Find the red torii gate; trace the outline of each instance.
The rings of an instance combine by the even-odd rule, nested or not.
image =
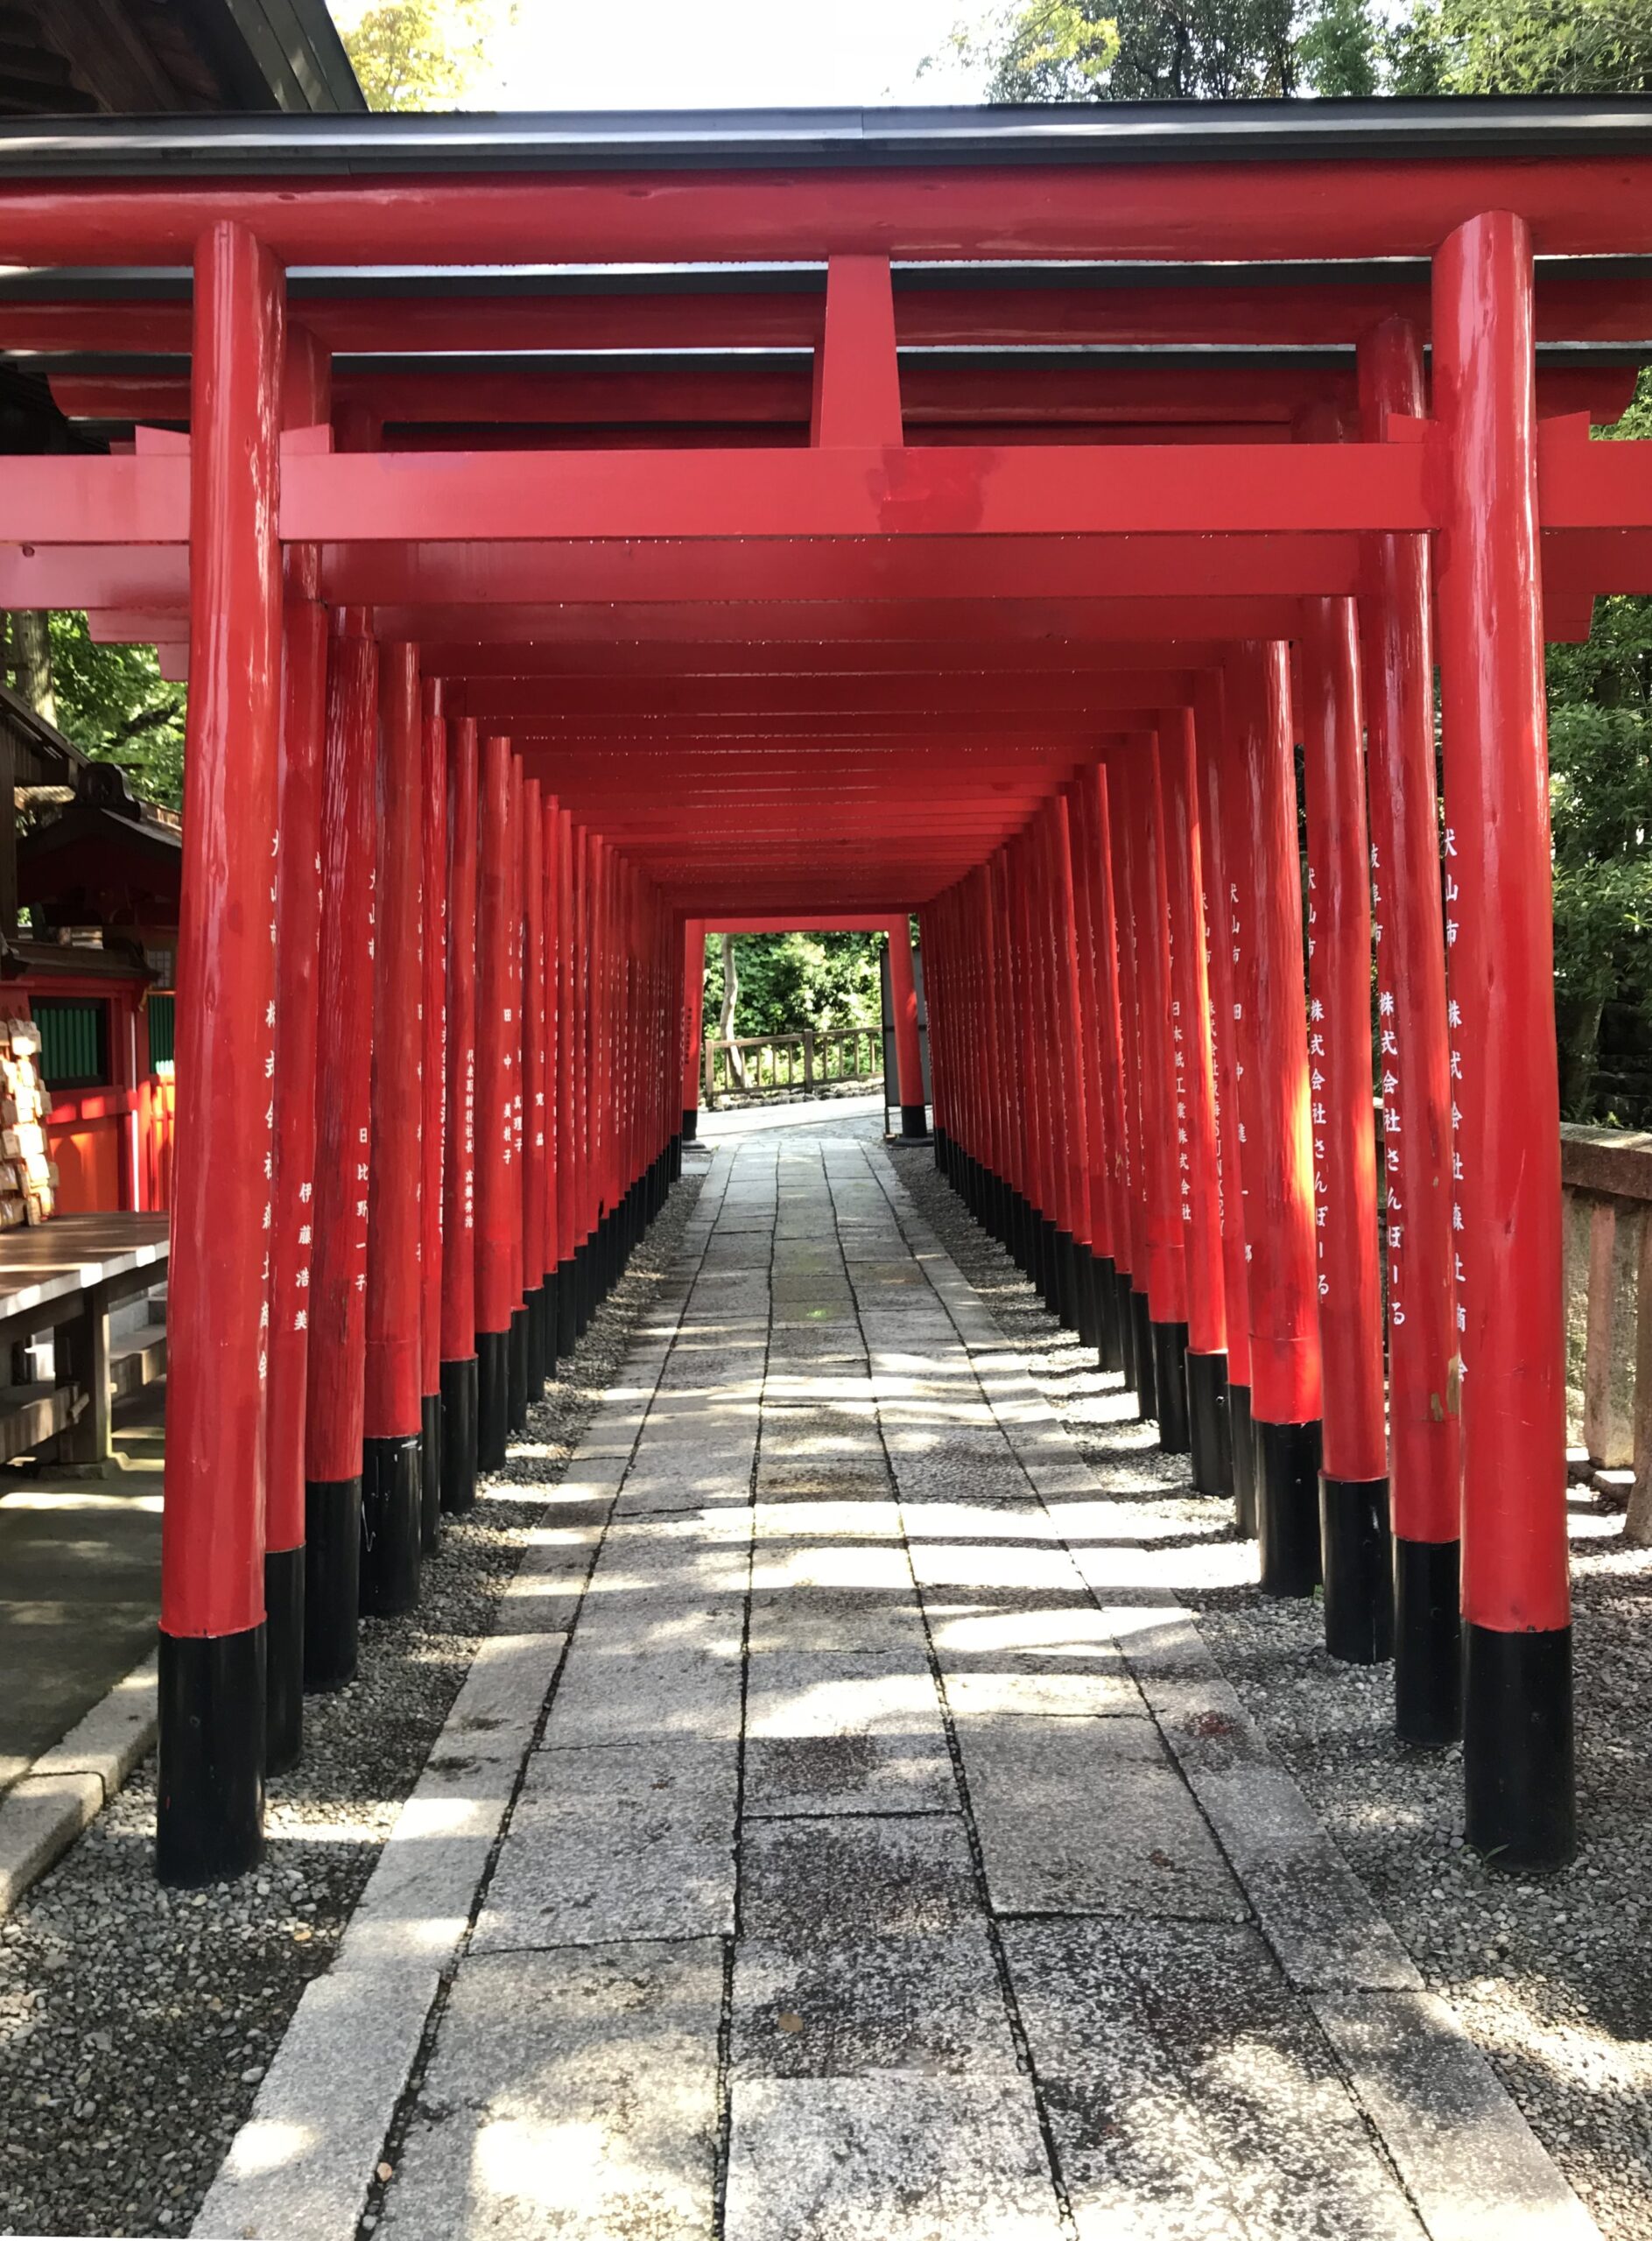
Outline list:
[[[1213,1488],[1230,1483],[1276,1593],[1325,1582],[1328,1641],[1343,1656],[1387,1652],[1390,1493],[1400,1732],[1419,1742],[1455,1733],[1459,1607],[1469,1837],[1510,1864],[1564,1858],[1572,1828],[1558,1204],[1542,650],[1606,591],[1652,591],[1652,446],[1589,441],[1623,399],[1646,322],[1652,108],[1619,100],[606,120],[312,119],[0,129],[1,344],[37,353],[63,408],[131,453],[7,460],[0,481],[0,604],[85,607],[100,636],[152,640],[191,686],[162,1666],[161,1873],[181,1881],[239,1870],[258,1855],[267,1660],[271,1765],[301,1747],[300,1693],[352,1669],[355,1610],[405,1607],[445,1506],[459,1508],[662,1198],[679,1148],[685,921],[920,912],[933,1011],[938,1157]],[[1384,1444],[1366,983],[1375,903],[1390,1419]],[[1291,752],[1307,754],[1311,955],[1304,959]],[[1445,745],[1445,883],[1436,846],[1431,651],[1438,652]]]

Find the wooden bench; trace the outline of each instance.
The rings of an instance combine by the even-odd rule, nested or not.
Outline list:
[[[12,1386],[0,1390],[0,1461],[56,1438],[59,1461],[99,1466],[109,1460],[113,1388],[109,1326],[110,1310],[163,1282],[169,1254],[168,1219],[165,1214],[101,1212],[61,1216],[42,1226],[0,1232],[0,1343],[10,1345],[50,1331],[53,1339],[54,1377],[51,1385]]]

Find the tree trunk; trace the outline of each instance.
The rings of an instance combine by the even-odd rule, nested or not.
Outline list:
[[[725,931],[721,937],[723,993],[719,1031],[720,1040],[729,1045],[734,1039],[738,985],[735,937]],[[743,1053],[731,1048],[726,1053],[730,1079],[743,1091],[748,1085]]]
[[[47,615],[42,611],[12,610],[8,619],[8,664],[15,676],[15,688],[20,698],[48,722],[55,725],[57,718]]]

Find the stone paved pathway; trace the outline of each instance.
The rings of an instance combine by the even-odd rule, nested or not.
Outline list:
[[[397,2241],[1205,2241],[1559,2239],[1594,2230],[1260,1743],[1117,1502],[1108,1501],[896,1181],[881,1149],[854,1129],[745,1135],[718,1149],[685,1245],[680,1282],[592,1430],[559,1526],[518,1580],[512,1619],[567,1640],[488,1877],[437,1998],[389,2143],[368,2217]],[[280,2133],[280,2076],[242,2162],[251,2192],[220,2186],[197,2232],[284,2233],[255,2177]]]

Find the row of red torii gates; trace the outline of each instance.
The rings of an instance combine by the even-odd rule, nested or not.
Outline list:
[[[320,119],[7,127],[0,133],[0,344],[46,374],[81,447],[0,467],[0,606],[85,608],[99,636],[151,642],[190,686],[162,1633],[159,1872],[179,1881],[238,1871],[258,1856],[264,1774],[301,1747],[301,1695],[352,1670],[358,1612],[405,1609],[428,1552],[667,1192],[690,1119],[696,925],[921,920],[940,1164],[1069,1317],[1131,1376],[1164,1442],[1255,1523],[1269,1592],[1325,1591],[1331,1650],[1396,1660],[1399,1734],[1436,1746],[1463,1728],[1469,1838],[1508,1863],[1555,1862],[1573,1845],[1557,1135],[1543,666],[1544,635],[1585,634],[1593,595],[1652,589],[1652,446],[1599,442],[1652,330],[1652,109],[1614,104],[1395,104],[629,119]],[[1305,958],[1293,751],[1301,745],[1309,825]]]

